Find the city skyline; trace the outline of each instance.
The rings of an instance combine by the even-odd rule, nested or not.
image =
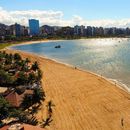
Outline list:
[[[112,1],[113,0],[106,1],[100,0],[83,0],[82,2],[78,0],[72,1],[66,0],[58,1],[60,0],[55,0],[55,2],[49,1],[51,0],[45,1],[40,0],[36,1],[32,0],[25,1],[25,0],[21,1],[13,0],[3,0],[1,1],[0,2],[0,22],[3,23],[10,25],[16,22],[27,26],[28,25],[27,20],[30,19],[39,19],[40,23],[40,25],[46,25],[44,24],[51,25],[68,26],[81,25],[90,26],[117,27],[130,27],[130,18],[128,12],[130,11],[129,7],[130,1],[126,0],[122,1],[123,0],[118,0]]]

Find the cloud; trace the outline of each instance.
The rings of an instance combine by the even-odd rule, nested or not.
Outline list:
[[[116,20],[111,19],[93,20],[88,20],[84,19],[81,17],[77,15],[72,16],[72,18],[68,20],[66,20],[64,19],[64,15],[62,11],[44,10],[33,10],[15,11],[8,11],[0,7],[0,23],[4,23],[10,25],[10,24],[14,24],[16,22],[27,26],[28,24],[28,19],[35,18],[35,19],[39,19],[40,23],[40,25],[44,25],[46,24],[50,25],[67,26],[82,25],[89,26],[93,26],[114,27],[129,27],[130,25],[130,19],[126,19]]]
[[[1,23],[10,24],[14,24],[16,22],[24,25],[28,25],[28,19],[35,18],[35,19],[39,19],[41,24],[46,24],[57,25],[58,22],[60,22],[61,18],[62,20],[63,14],[61,11],[56,11],[48,10],[50,11],[40,10],[34,10],[18,11],[10,11],[4,10],[1,6],[0,8],[0,21]]]

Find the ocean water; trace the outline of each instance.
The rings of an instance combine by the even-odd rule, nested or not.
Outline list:
[[[130,88],[130,39],[126,38],[107,38],[109,39],[103,38],[105,39],[92,39],[74,40],[70,40],[51,42],[34,44],[15,46],[11,48],[16,49],[24,51],[38,54],[42,56],[45,56],[49,58],[57,60],[60,62],[66,63],[80,68],[86,70],[92,71],[93,72],[111,79],[114,79],[126,85]],[[54,47],[57,45],[61,45],[61,48],[57,49]]]

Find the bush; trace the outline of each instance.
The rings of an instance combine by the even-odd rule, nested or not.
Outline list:
[[[15,53],[14,56],[14,60],[18,61],[22,59],[20,55],[17,53]]]
[[[9,86],[13,84],[13,78],[5,71],[0,69],[0,85],[3,86]]]
[[[8,102],[7,100],[6,102],[6,98],[5,100],[1,95],[0,98],[0,120],[5,118],[9,115],[9,111],[11,107],[11,106]]]

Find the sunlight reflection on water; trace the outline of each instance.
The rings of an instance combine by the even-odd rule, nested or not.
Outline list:
[[[70,40],[54,42],[44,43],[43,44],[39,43],[40,44],[25,45],[13,47],[15,49],[23,50],[29,52],[31,52],[46,56],[57,60],[61,62],[67,63],[81,68],[84,69],[89,70],[96,73],[101,74],[109,78],[116,79],[121,82],[126,84],[129,88],[130,86],[130,39],[124,38],[126,39],[116,38],[111,38],[106,39],[95,39],[75,40]],[[56,44],[57,45],[61,45],[61,49],[55,49]]]

